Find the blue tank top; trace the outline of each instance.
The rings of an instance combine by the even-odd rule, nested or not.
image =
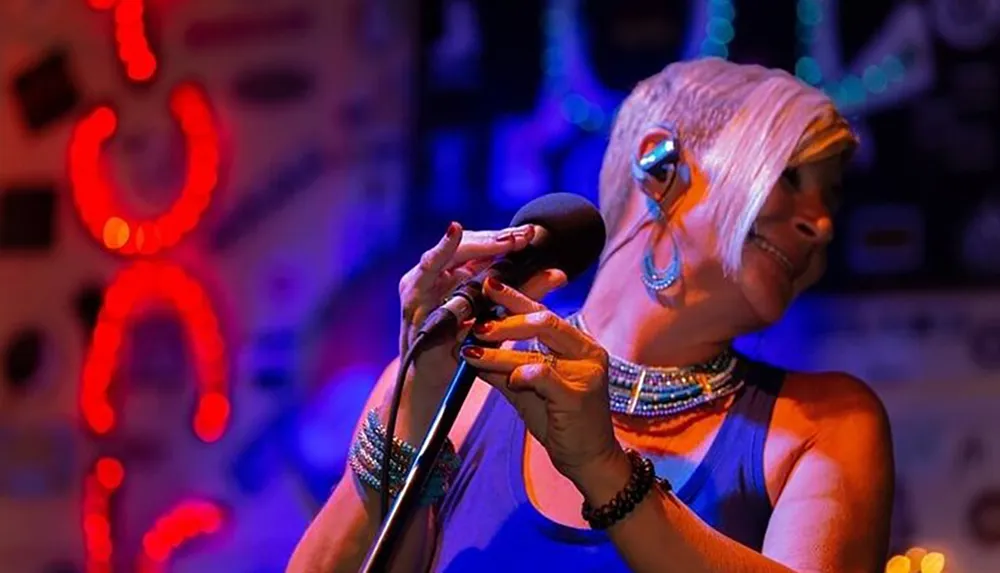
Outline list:
[[[526,429],[516,412],[498,391],[492,390],[460,450],[464,462],[438,512],[439,539],[430,571],[442,573],[482,573],[515,571],[552,573],[558,571],[615,573],[629,571],[605,532],[566,526],[550,520],[535,508],[528,496],[522,474]],[[716,530],[753,549],[760,551],[772,510],[765,484],[763,461],[764,444],[774,406],[785,372],[762,363],[746,360],[745,385],[737,395],[704,458],[676,493],[679,499]]]

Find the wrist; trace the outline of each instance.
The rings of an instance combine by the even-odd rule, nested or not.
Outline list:
[[[373,409],[368,411],[361,429],[351,446],[348,459],[351,469],[360,481],[382,495],[394,497],[400,493],[418,453],[415,445],[399,437],[391,438],[385,425],[380,419],[379,411]],[[432,505],[445,496],[455,472],[459,469],[461,463],[450,440],[446,440],[421,495],[421,505]]]
[[[593,461],[567,477],[571,480],[583,496],[586,502],[596,507],[603,505],[615,497],[628,483],[632,473],[632,465],[626,452],[616,443],[614,448],[597,457]]]
[[[581,508],[581,515],[593,529],[601,530],[610,528],[628,516],[644,501],[651,490],[657,486],[658,482],[652,462],[635,450],[629,449],[625,453],[630,469],[630,475],[625,485],[603,504],[599,501],[607,498],[607,492],[602,488],[609,487],[610,480],[594,481],[600,486],[593,486],[588,497],[598,500],[596,503],[586,498]],[[619,471],[616,464],[608,467],[608,474]]]
[[[418,444],[423,440],[440,404],[440,400],[435,400],[424,393],[412,391],[414,386],[412,380],[408,380],[403,389],[399,406],[394,434],[399,438],[411,443]],[[378,409],[379,418],[383,424],[387,423],[392,404],[392,392],[386,392]]]

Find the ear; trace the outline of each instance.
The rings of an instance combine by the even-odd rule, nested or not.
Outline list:
[[[632,165],[633,175],[643,193],[653,202],[662,208],[669,196],[673,195],[690,184],[690,172],[683,163],[679,140],[674,129],[667,124],[660,124],[651,128],[641,137],[635,150]]]

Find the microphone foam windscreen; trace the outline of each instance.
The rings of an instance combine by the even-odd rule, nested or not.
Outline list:
[[[511,226],[518,226],[526,224],[535,224],[545,228],[548,232],[543,240],[534,245],[543,252],[545,259],[552,262],[546,266],[558,268],[566,273],[567,278],[571,280],[580,275],[598,260],[606,242],[606,231],[604,222],[598,209],[586,199],[578,195],[569,193],[550,193],[542,196],[523,206],[512,219]]]

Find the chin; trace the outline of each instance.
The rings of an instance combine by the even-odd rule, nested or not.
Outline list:
[[[753,315],[759,323],[758,326],[762,328],[773,324],[780,320],[793,300],[793,290],[791,284],[777,284],[773,277],[760,272],[752,268],[747,268],[742,272],[741,283],[743,295]]]

